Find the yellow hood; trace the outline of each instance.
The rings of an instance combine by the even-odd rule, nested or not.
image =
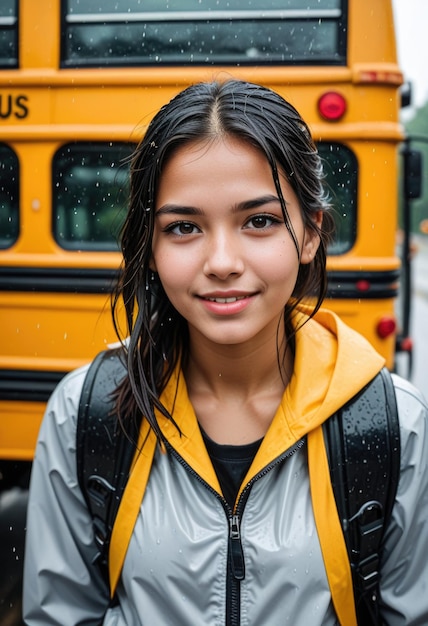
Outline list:
[[[384,360],[364,338],[345,324],[334,313],[322,308],[313,319],[308,320],[296,333],[296,351],[293,375],[284,395],[281,407],[286,415],[288,425],[298,438],[322,423],[349,400],[377,374],[384,365]],[[302,310],[302,317],[296,321],[298,325],[307,318]]]
[[[346,325],[332,312],[321,308],[313,319],[309,319],[305,308],[301,307],[294,323],[298,329],[296,335],[296,350],[293,376],[285,391],[279,407],[251,468],[252,475],[319,426],[369,382],[380,370],[384,364],[384,360],[363,337]],[[165,437],[171,444],[196,471],[215,488],[219,489],[216,476],[209,461],[192,406],[188,397],[185,381],[181,371],[177,371],[170,381],[162,397],[164,403],[172,413],[181,430],[182,436],[172,423],[158,414],[158,419]]]

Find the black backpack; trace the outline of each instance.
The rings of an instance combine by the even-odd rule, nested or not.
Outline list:
[[[381,625],[378,605],[379,593],[379,569],[381,541],[392,511],[399,478],[400,462],[400,447],[399,426],[395,394],[390,374],[385,367],[380,373],[340,410],[328,419],[323,426],[334,493],[351,566],[358,624],[362,626]],[[99,354],[90,366],[84,384],[79,407],[77,431],[77,469],[79,483],[92,516],[96,543],[99,548],[99,563],[108,582],[108,548],[113,525],[128,476],[135,449],[134,444],[138,436],[139,424],[133,424],[134,431],[125,435],[116,418],[112,392],[127,373],[119,351],[108,350]]]

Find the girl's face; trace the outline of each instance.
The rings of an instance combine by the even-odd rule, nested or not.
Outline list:
[[[249,144],[235,138],[227,137],[212,142],[192,143],[179,149],[166,164],[162,172],[155,209],[155,225],[151,268],[156,271],[171,303],[188,322],[191,343],[202,340],[223,345],[251,343],[255,346],[276,337],[285,305],[293,292],[299,268],[299,260],[295,245],[285,225],[270,166],[264,155]],[[291,187],[282,175],[281,188],[298,241],[301,254],[300,263],[309,263],[315,254],[319,243],[318,236],[304,226],[298,201]],[[323,216],[319,213],[317,219],[319,225]]]

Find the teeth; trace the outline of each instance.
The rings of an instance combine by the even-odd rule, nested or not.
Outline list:
[[[245,296],[241,296],[243,297],[239,297],[219,298],[221,297],[215,298],[206,298],[210,301],[218,303],[232,303],[245,298]]]

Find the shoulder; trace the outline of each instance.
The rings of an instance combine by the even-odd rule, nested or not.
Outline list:
[[[66,374],[56,387],[51,396],[48,402],[46,410],[46,414],[58,414],[58,417],[70,417],[74,419],[77,417],[78,408],[83,386],[90,364],[87,364]]]
[[[425,589],[428,572],[428,562],[425,556],[428,548],[428,527],[426,523],[428,500],[428,474],[426,470],[428,454],[428,411],[427,402],[419,391],[408,381],[393,374],[400,427],[400,445],[401,449],[400,474],[392,515],[384,536],[381,557],[381,609],[383,622],[392,626],[428,623],[428,603]]]
[[[36,459],[50,457],[54,450],[75,451],[77,421],[80,399],[89,364],[87,364],[67,374],[57,385],[48,401],[40,429],[36,450]]]
[[[421,392],[408,381],[392,373],[392,378],[397,402],[397,406],[400,424],[400,428],[402,435],[413,433],[425,434],[426,424],[428,416],[428,404]]]
[[[418,389],[409,381],[396,374],[392,373],[391,375],[395,390],[396,390],[397,398],[400,396],[409,398],[413,398],[417,403],[421,403],[427,410],[428,405],[426,400],[420,390]]]
[[[66,614],[70,624],[100,624],[108,604],[108,593],[100,570],[93,566],[98,551],[93,539],[92,519],[81,491],[77,475],[76,450],[76,429],[80,398],[89,364],[67,374],[56,387],[48,402],[39,435],[32,470],[27,518],[24,589],[24,609],[27,624],[63,624]]]
[[[73,406],[78,405],[78,404],[85,379],[91,363],[88,363],[83,366],[67,373],[57,385],[49,401],[50,402],[63,398]]]
[[[412,481],[415,489],[423,490],[428,487],[428,476],[425,470],[428,456],[428,405],[422,393],[408,381],[394,374],[392,376],[396,396],[400,430],[401,460],[401,476],[399,486],[399,492],[404,492],[408,489]]]
[[[53,437],[60,432],[61,436],[62,447],[75,447],[76,432],[79,413],[79,404],[90,401],[108,411],[110,406],[110,396],[108,392],[108,384],[113,389],[125,372],[122,358],[117,350],[107,350],[98,354],[93,361],[65,375],[53,392],[48,402],[39,435],[39,441],[49,435]]]

